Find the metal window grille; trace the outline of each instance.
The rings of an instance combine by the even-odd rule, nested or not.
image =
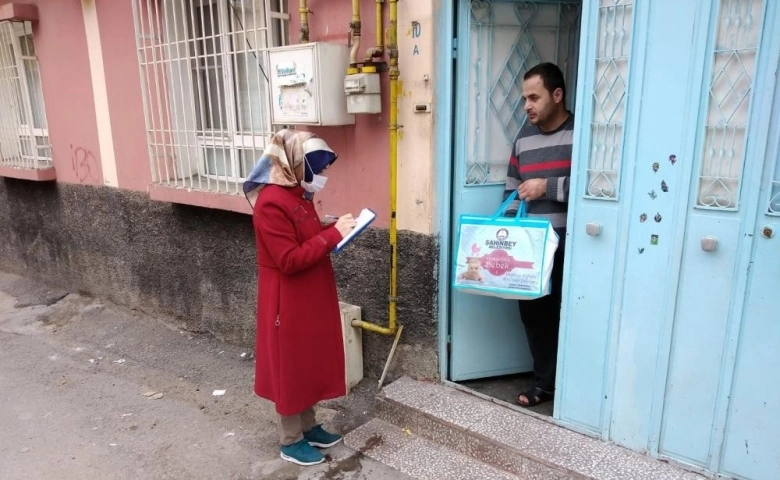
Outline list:
[[[619,0],[601,0],[599,8],[599,38],[595,55],[595,83],[593,89],[593,117],[591,123],[591,136],[590,153],[588,161],[588,184],[585,197],[604,200],[614,200],[618,199],[619,181],[619,171],[622,158],[622,147],[624,134],[623,127],[629,82],[628,78],[633,19],[633,1]]]
[[[579,1],[553,0],[541,2],[520,2],[512,0],[471,1],[469,20],[469,90],[465,169],[465,185],[472,186],[503,184],[506,179],[508,152],[517,134],[526,123],[522,86],[524,73],[539,62],[548,61],[558,64],[564,72],[567,82],[567,103],[571,106],[574,102],[576,73],[579,27],[581,9]]]
[[[270,107],[267,51],[269,47],[283,45],[288,37],[289,13],[285,11],[287,1],[277,0],[133,0],[133,8],[152,177],[154,182],[169,186],[224,193],[240,193],[241,183],[256,162],[273,130],[270,119]]]
[[[0,165],[34,169],[52,167],[52,162],[41,82],[31,26],[30,22],[0,22]]]
[[[712,68],[709,87],[709,102],[705,120],[697,201],[697,208],[709,208],[734,211],[737,207],[745,154],[745,148],[749,110],[753,92],[753,83],[764,8],[764,0],[721,0],[715,42],[712,48]]]

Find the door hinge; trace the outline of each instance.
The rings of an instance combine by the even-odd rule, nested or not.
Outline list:
[[[458,45],[458,39],[456,38],[453,39],[452,53],[452,57],[453,59],[457,59]]]

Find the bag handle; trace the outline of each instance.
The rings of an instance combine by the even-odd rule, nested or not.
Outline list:
[[[513,190],[513,191],[507,198],[499,207],[492,217],[493,220],[504,214],[509,205],[516,199],[517,195],[517,190]],[[517,219],[527,217],[527,205],[525,200],[521,200],[518,210],[515,217]]]

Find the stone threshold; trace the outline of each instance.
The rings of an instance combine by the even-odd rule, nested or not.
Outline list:
[[[409,433],[423,437],[455,451],[524,479],[635,480],[701,480],[705,477],[663,460],[656,459],[573,431],[526,413],[517,411],[446,385],[403,377],[385,388],[377,397],[377,412],[379,417]]]
[[[429,439],[415,434],[377,418],[375,418],[346,435],[344,441],[346,446],[367,456],[412,478],[421,480],[434,479],[459,480],[521,480],[519,476],[507,472],[449,448]]]

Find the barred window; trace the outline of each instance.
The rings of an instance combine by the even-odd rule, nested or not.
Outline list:
[[[256,161],[273,131],[270,116],[267,51],[269,47],[284,45],[288,37],[289,13],[285,11],[287,2],[280,0],[134,0],[134,16],[150,159],[153,181],[162,185],[226,193],[239,193],[241,183]]]
[[[40,75],[30,22],[15,22],[5,21],[0,23],[0,165],[27,168],[47,168],[52,166],[51,149],[49,141]]]

